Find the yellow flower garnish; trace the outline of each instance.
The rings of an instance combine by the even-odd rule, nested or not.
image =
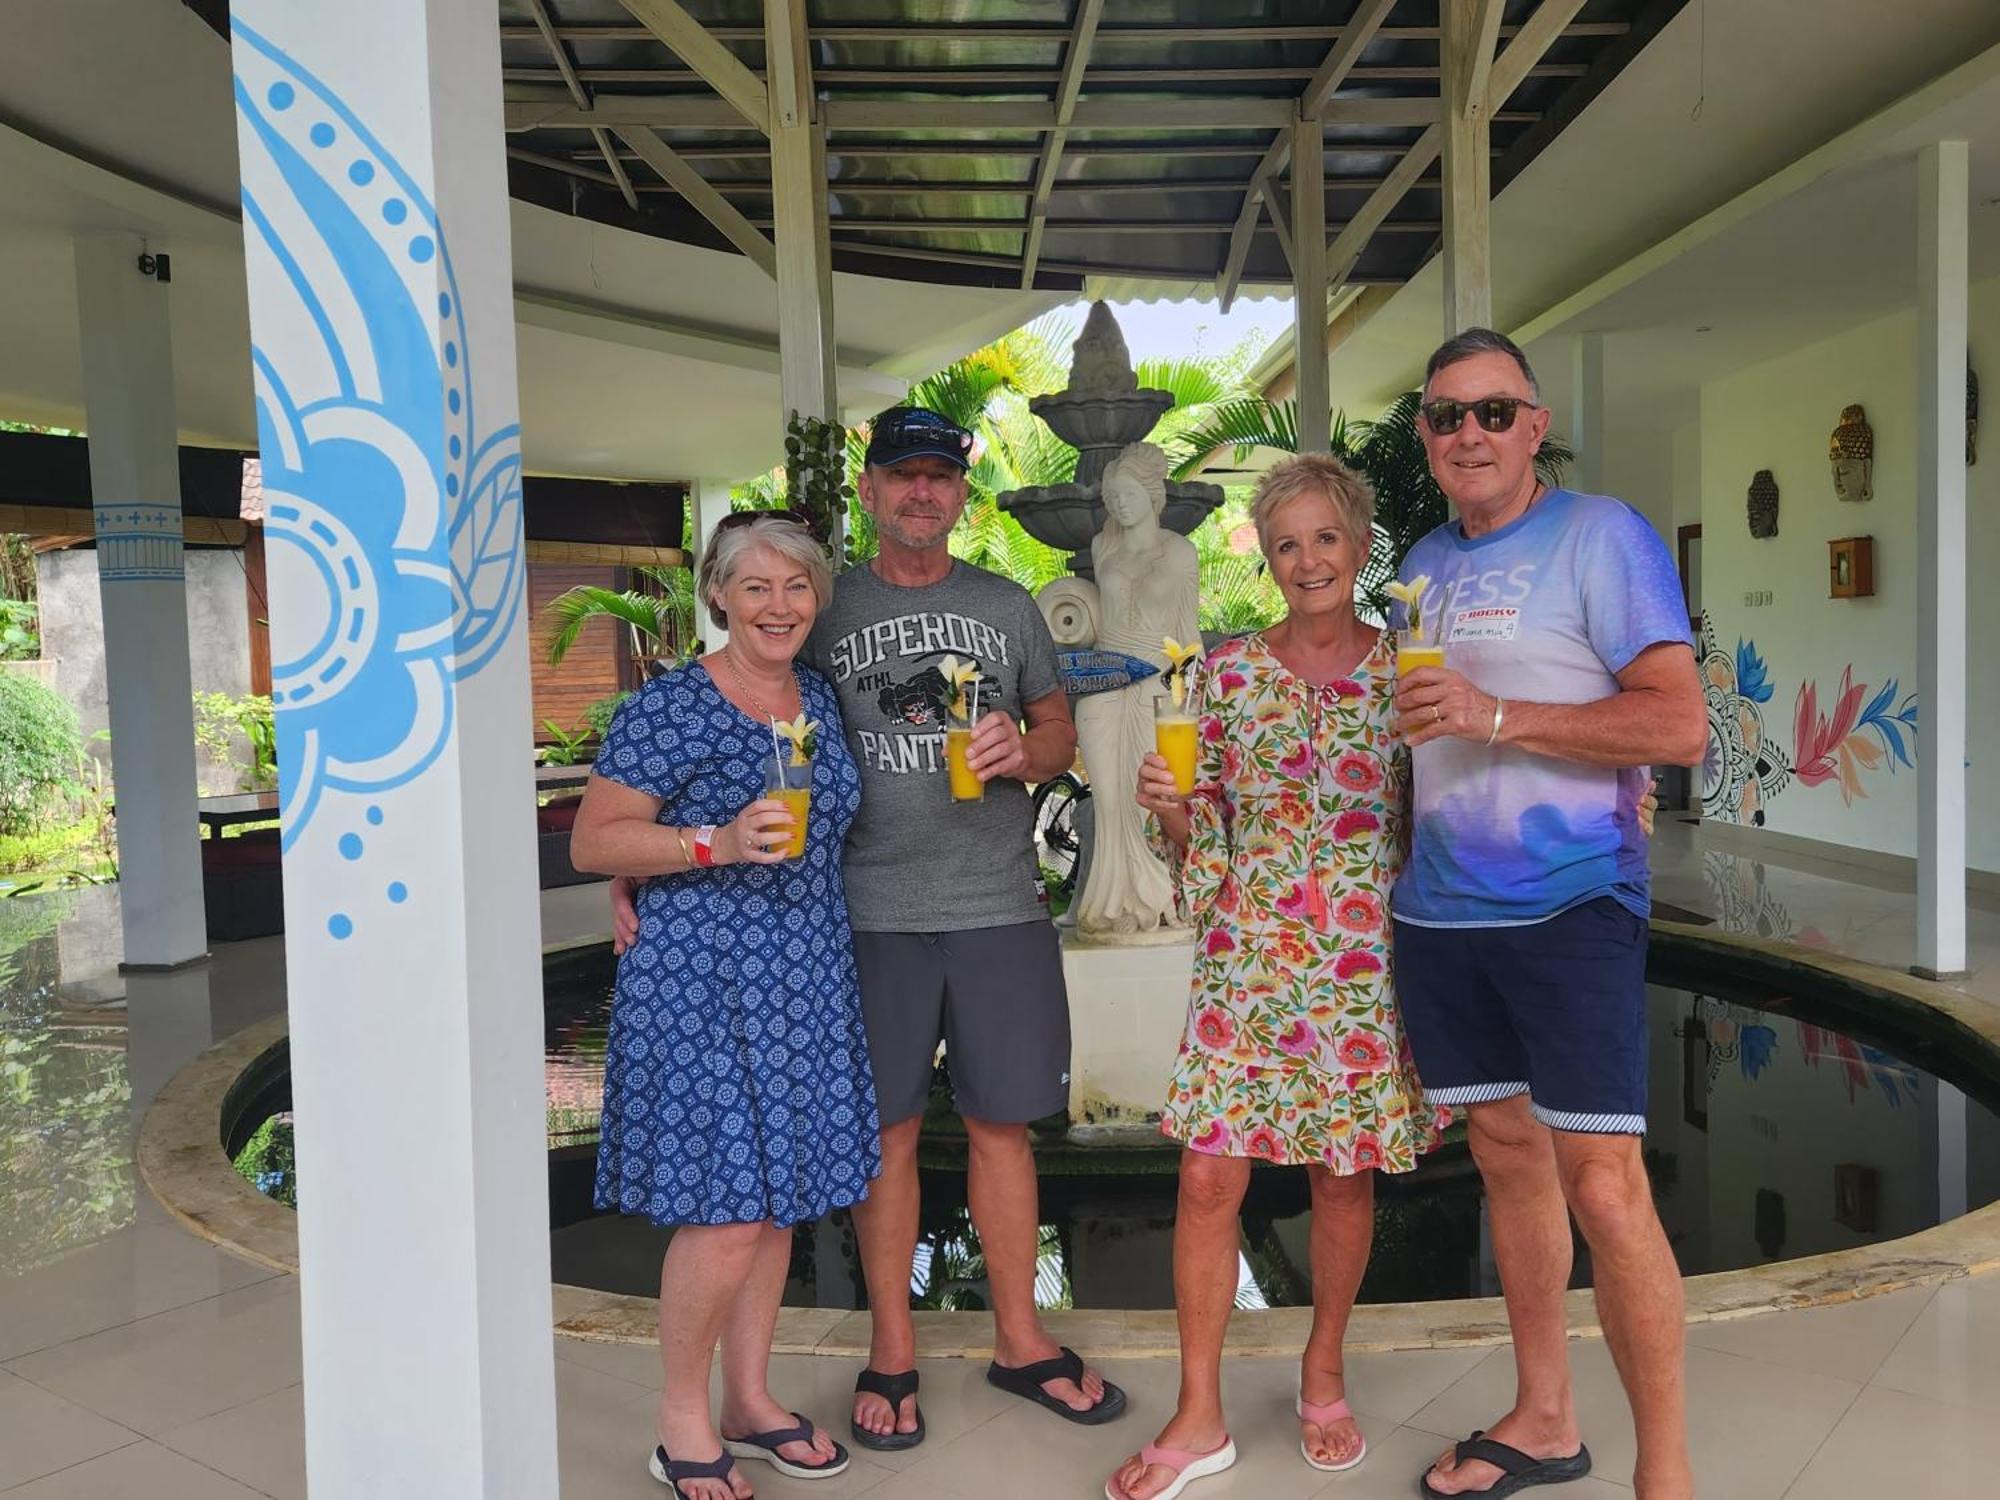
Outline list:
[[[1176,708],[1183,706],[1190,667],[1201,657],[1203,648],[1199,640],[1183,645],[1170,636],[1162,639],[1162,648],[1170,663],[1162,674],[1168,683]]]
[[[1391,598],[1405,605],[1409,627],[1419,639],[1425,634],[1421,611],[1421,600],[1431,581],[1427,575],[1418,575],[1406,583],[1399,580],[1392,580],[1386,584],[1385,591]]]
[[[791,721],[773,720],[776,733],[791,743],[791,765],[805,765],[816,749],[816,736],[820,726],[818,720],[810,720],[802,713]]]
[[[981,677],[981,669],[974,659],[961,662],[953,655],[947,655],[938,663],[938,669],[951,689],[953,697],[953,712],[961,719],[968,718],[970,712],[967,689]]]

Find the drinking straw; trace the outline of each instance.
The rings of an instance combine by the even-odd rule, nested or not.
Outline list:
[[[774,762],[778,766],[781,785],[783,784],[786,761],[780,745],[778,724],[776,718],[772,716],[770,723],[774,749]]]
[[[980,682],[979,678],[975,677],[971,685],[969,723],[976,726]]]

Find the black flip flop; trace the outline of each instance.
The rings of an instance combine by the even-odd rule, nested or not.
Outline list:
[[[865,1367],[856,1378],[855,1392],[877,1395],[885,1399],[899,1421],[901,1401],[917,1393],[920,1373],[914,1368],[893,1374],[887,1374]],[[916,1428],[910,1432],[893,1431],[887,1434],[874,1433],[851,1421],[851,1435],[859,1445],[875,1451],[905,1451],[923,1443],[926,1433],[925,1425],[920,1407],[915,1410]]]
[[[1483,1431],[1475,1431],[1470,1438],[1455,1444],[1455,1461],[1481,1460],[1502,1470],[1503,1477],[1488,1489],[1461,1491],[1457,1500],[1485,1497],[1500,1500],[1528,1487],[1574,1481],[1590,1474],[1592,1464],[1588,1449],[1580,1445],[1576,1455],[1539,1460],[1510,1445],[1485,1437]],[[1430,1484],[1428,1468],[1419,1480],[1421,1494],[1429,1500],[1455,1500]]]
[[[1022,1367],[1003,1367],[996,1362],[990,1363],[985,1377],[995,1387],[1032,1401],[1069,1421],[1082,1425],[1097,1425],[1109,1422],[1124,1413],[1127,1402],[1124,1391],[1109,1381],[1105,1382],[1102,1396],[1093,1407],[1078,1410],[1044,1390],[1043,1383],[1066,1378],[1081,1387],[1084,1370],[1083,1360],[1065,1345],[1058,1356]]]
[[[735,1466],[735,1460],[727,1451],[710,1461],[675,1460],[670,1457],[664,1447],[657,1445],[649,1462],[649,1471],[654,1479],[669,1486],[677,1500],[687,1500],[679,1485],[682,1480],[711,1479],[727,1483],[729,1474]]]
[[[792,1412],[796,1426],[731,1438],[725,1434],[722,1438],[725,1454],[740,1458],[768,1462],[786,1477],[802,1480],[813,1480],[835,1476],[848,1468],[849,1456],[846,1449],[835,1441],[833,1456],[816,1463],[802,1463],[782,1457],[776,1449],[787,1444],[813,1442],[814,1424],[801,1414]]]

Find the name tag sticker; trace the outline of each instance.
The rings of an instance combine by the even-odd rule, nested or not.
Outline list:
[[[1493,606],[1462,610],[1453,615],[1446,637],[1447,643],[1487,641],[1510,641],[1516,638],[1521,611],[1516,607]]]

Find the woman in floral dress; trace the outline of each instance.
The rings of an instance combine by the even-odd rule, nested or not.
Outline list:
[[[1221,1346],[1238,1281],[1239,1212],[1254,1160],[1305,1166],[1311,1183],[1314,1323],[1302,1357],[1298,1410],[1304,1459],[1319,1470],[1352,1468],[1366,1449],[1344,1399],[1342,1340],[1373,1241],[1373,1173],[1412,1171],[1451,1116],[1425,1106],[1398,1020],[1389,964],[1388,895],[1404,855],[1408,756],[1393,736],[1394,640],[1355,615],[1354,582],[1370,548],[1373,496],[1366,481],[1328,455],[1298,455],[1265,474],[1252,509],[1260,544],[1289,612],[1267,631],[1223,645],[1209,658],[1199,696],[1202,744],[1194,794],[1182,798],[1160,756],[1141,765],[1138,801],[1157,818],[1177,875],[1177,903],[1198,938],[1188,1022],[1169,1089],[1162,1131],[1183,1142],[1174,1247],[1182,1368],[1178,1408],[1156,1440],[1110,1477],[1109,1500],[1157,1500],[1234,1462],[1220,1395]]]

